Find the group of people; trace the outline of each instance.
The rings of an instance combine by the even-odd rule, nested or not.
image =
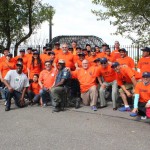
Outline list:
[[[90,44],[86,44],[84,48],[78,47],[77,42],[73,40],[71,49],[67,46],[69,44],[56,42],[53,49],[49,47],[43,47],[43,51],[41,54],[36,50],[29,47],[26,51],[22,48],[19,55],[15,57],[9,52],[9,49],[4,49],[4,56],[0,58],[0,73],[1,85],[3,85],[1,92],[2,98],[6,99],[6,105],[5,110],[9,112],[11,104],[11,98],[13,97],[17,106],[22,108],[24,105],[24,98],[27,94],[31,104],[40,103],[45,107],[47,106],[47,102],[51,100],[53,107],[53,111],[59,112],[61,109],[61,104],[66,95],[69,81],[74,79],[78,81],[71,84],[79,84],[79,88],[80,96],[84,105],[90,105],[93,111],[97,111],[97,103],[100,103],[100,108],[107,107],[107,101],[105,96],[106,90],[110,87],[112,92],[111,96],[113,110],[126,111],[131,111],[130,115],[131,117],[139,116],[146,117],[148,111],[150,107],[150,48],[148,47],[142,48],[143,54],[136,65],[132,58],[128,56],[128,51],[124,48],[120,48],[119,42],[115,41],[113,52],[105,42],[100,48],[97,44],[92,48]],[[117,108],[117,101],[119,95],[123,102],[123,107]],[[128,97],[134,97],[133,110],[128,103]]]

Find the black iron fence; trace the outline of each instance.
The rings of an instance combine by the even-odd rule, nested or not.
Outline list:
[[[128,56],[132,57],[136,63],[138,61],[142,54],[142,51],[141,51],[139,46],[137,45],[138,46],[132,45],[121,45],[120,48],[125,48],[128,52]],[[25,50],[29,47],[30,47],[37,49],[41,54],[42,52],[43,46],[46,46],[44,45],[35,45],[37,46],[33,45],[29,45],[31,46],[26,45],[24,46],[19,46],[18,50],[18,54],[20,49],[25,49]],[[11,53],[14,54],[14,47],[11,47],[10,50]],[[114,50],[114,46],[110,45],[111,52],[112,51]],[[2,55],[3,54],[0,54],[0,58]]]

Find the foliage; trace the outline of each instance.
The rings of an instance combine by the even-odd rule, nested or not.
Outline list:
[[[110,23],[115,26],[117,26],[117,29],[115,33],[113,34],[119,35],[117,34],[123,35],[129,38],[134,42],[142,43],[146,44],[150,44],[150,0],[92,0],[92,1],[94,4],[103,6],[105,8],[98,11],[96,10],[92,10],[93,13],[97,16],[99,16],[98,20],[102,20],[111,19]]]
[[[29,38],[34,31],[36,29],[45,21],[51,19],[52,19],[53,16],[55,12],[53,8],[48,4],[47,3],[43,4],[42,3],[40,0],[1,0],[0,3],[0,45],[7,46],[8,48],[12,45],[10,44],[15,44],[15,50],[17,50],[18,46],[23,42]]]

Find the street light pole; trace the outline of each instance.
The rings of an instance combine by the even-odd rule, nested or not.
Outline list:
[[[52,40],[52,16],[50,16],[49,21],[49,44]],[[50,10],[53,11],[53,7],[51,6],[50,5]]]

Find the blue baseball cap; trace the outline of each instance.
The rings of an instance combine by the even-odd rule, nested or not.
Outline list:
[[[143,72],[142,77],[144,77],[149,78],[150,76],[150,72]]]
[[[142,48],[141,51],[145,51],[150,52],[150,48],[148,47],[144,47],[146,48]]]
[[[115,68],[120,65],[118,62],[113,62],[111,66],[111,68]]]
[[[117,51],[121,52],[120,51],[126,52],[128,51],[124,48],[122,48]]]
[[[93,61],[95,62],[100,62],[101,60],[102,59],[98,58]]]
[[[107,58],[104,57],[100,59],[100,62],[103,63],[107,63],[108,62]]]

